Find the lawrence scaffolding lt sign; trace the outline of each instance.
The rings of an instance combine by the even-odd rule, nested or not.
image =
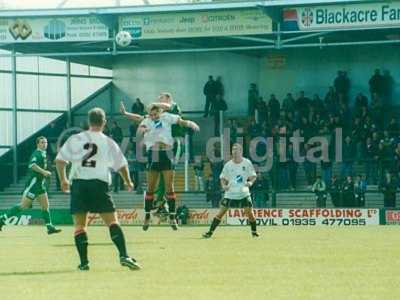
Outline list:
[[[379,209],[333,209],[323,208],[301,209],[278,209],[253,209],[254,215],[256,219],[257,225],[266,226],[346,226],[344,227],[353,226],[380,225]],[[231,209],[228,211],[227,222],[228,225],[248,225],[248,220],[243,209]]]

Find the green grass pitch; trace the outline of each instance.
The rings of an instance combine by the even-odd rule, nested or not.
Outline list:
[[[199,238],[207,227],[181,227],[177,233],[166,227],[150,227],[149,232],[143,232],[140,227],[124,227],[130,253],[142,264],[143,269],[139,271],[129,271],[118,264],[116,251],[110,240],[107,227],[89,227],[91,271],[87,272],[77,272],[78,259],[73,242],[73,227],[63,227],[63,233],[48,237],[43,227],[36,226],[24,227],[8,226],[0,234],[0,299],[68,300],[83,299],[97,300],[104,299],[118,300],[123,299],[246,299],[369,299],[400,299],[400,236],[398,227],[375,226],[359,228],[331,228],[316,227],[312,228],[264,227],[259,229],[261,237],[257,239],[252,238],[248,227],[220,227],[212,239],[206,240]]]

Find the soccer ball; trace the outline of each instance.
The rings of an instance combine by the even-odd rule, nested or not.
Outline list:
[[[125,47],[129,46],[132,40],[132,37],[130,33],[126,31],[120,31],[116,36],[116,42],[119,46],[124,47]]]

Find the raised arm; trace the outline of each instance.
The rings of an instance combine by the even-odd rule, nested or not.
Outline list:
[[[177,124],[181,126],[190,128],[195,131],[200,131],[200,127],[194,122],[189,120],[185,120],[181,118],[179,118],[177,122]]]
[[[121,100],[120,106],[120,110],[121,114],[128,118],[129,119],[137,123],[140,123],[144,118],[144,117],[140,115],[127,112],[125,108],[124,104]]]

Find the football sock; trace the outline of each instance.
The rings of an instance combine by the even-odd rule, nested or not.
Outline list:
[[[75,232],[75,243],[80,259],[82,265],[87,264],[88,262],[87,252],[88,244],[88,237],[86,232],[82,230],[80,231]]]
[[[127,256],[126,244],[123,232],[119,224],[111,224],[109,228],[111,239],[117,248],[119,252],[120,257],[127,257],[128,255]]]
[[[251,229],[252,234],[253,232],[257,232],[257,228],[255,227],[257,227],[255,219],[254,221],[249,221],[249,222]]]
[[[153,207],[154,194],[152,193],[147,193],[146,191],[145,198],[145,219],[148,220],[150,219],[150,214],[151,210]]]
[[[213,220],[209,230],[209,232],[212,232],[210,233],[214,232],[218,225],[220,224],[221,220],[215,217]]]
[[[169,209],[169,214],[170,220],[174,220],[175,219],[176,211],[176,198],[175,193],[168,193],[166,197],[167,197],[167,201]]]
[[[49,210],[42,210],[42,217],[44,220],[45,224],[47,228],[53,227],[50,215]]]

